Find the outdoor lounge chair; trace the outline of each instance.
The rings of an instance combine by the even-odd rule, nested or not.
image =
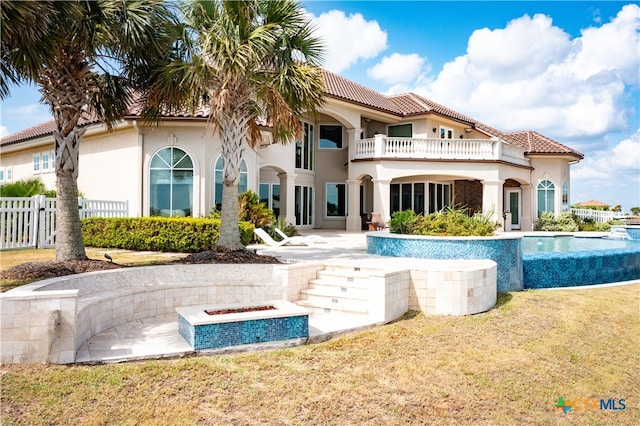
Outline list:
[[[305,245],[309,246],[313,245],[313,241],[304,237],[299,236],[287,237],[282,240],[278,241],[274,240],[264,229],[259,228],[255,228],[254,231],[255,235],[257,236],[268,245],[272,247],[279,247],[285,245]]]
[[[367,222],[368,226],[368,230],[373,231],[379,231],[384,229],[388,227],[387,223],[385,223],[383,219],[381,214],[377,213],[371,213],[371,218],[370,222]]]
[[[306,235],[302,237],[302,238],[309,240],[313,243],[327,243],[327,242],[322,236],[316,235]],[[283,239],[292,238],[285,234],[283,231],[276,227],[275,232],[279,234]]]

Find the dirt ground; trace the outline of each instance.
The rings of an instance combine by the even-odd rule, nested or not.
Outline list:
[[[34,261],[21,264],[0,272],[0,279],[23,280],[37,280],[94,271],[122,268],[128,266],[106,261],[87,259],[89,260],[55,261]],[[166,262],[166,264],[176,263],[181,264],[203,264],[210,263],[231,264],[235,263],[240,264],[244,263],[275,264],[281,263],[277,258],[270,256],[263,256],[247,251],[239,251],[226,253],[209,251],[189,255],[181,259]]]

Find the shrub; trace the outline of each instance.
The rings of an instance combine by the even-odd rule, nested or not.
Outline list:
[[[5,197],[32,197],[32,196],[45,194],[46,188],[43,182],[38,179],[31,179],[26,181],[22,180],[0,186],[0,196]]]
[[[81,221],[84,244],[88,246],[110,248],[119,248],[133,250],[141,250],[179,252],[197,252],[209,250],[213,250],[218,240],[220,221],[215,219],[199,218],[175,218],[146,217],[142,218],[88,218]],[[250,243],[254,228],[252,224],[241,221],[239,226],[242,244],[246,245]]]
[[[430,214],[428,216],[416,215],[413,211],[409,210],[402,212],[396,212],[392,215],[392,219],[389,224],[391,233],[404,233],[416,235],[449,236],[488,236],[493,235],[496,229],[500,226],[499,223],[491,220],[489,215],[479,215],[469,216],[466,209],[445,209],[442,211]]]
[[[397,211],[393,213],[390,221],[389,222],[389,229],[391,233],[404,234],[413,234],[415,227],[417,221],[419,216],[412,210],[405,210],[403,211]]]
[[[535,229],[537,231],[576,232],[580,231],[579,224],[579,220],[572,212],[564,212],[559,215],[557,219],[555,217],[553,212],[546,211],[541,214]]]
[[[273,211],[266,206],[263,202],[260,202],[259,197],[255,192],[249,190],[238,195],[238,217],[240,221],[244,221],[252,223],[257,228],[269,228],[276,220]],[[214,219],[221,219],[221,212],[214,207],[210,212],[208,217]]]

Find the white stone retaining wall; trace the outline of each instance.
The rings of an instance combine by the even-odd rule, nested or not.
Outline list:
[[[492,308],[497,300],[497,264],[490,260],[471,260],[459,261],[447,260],[445,261],[428,261],[434,264],[429,266],[424,265],[420,268],[412,269],[410,273],[411,277],[411,294],[409,300],[409,309],[421,311],[428,315],[467,315],[486,311]]]
[[[300,293],[325,265],[319,262],[284,265],[210,265],[171,265],[120,269],[82,274],[45,280],[16,288],[0,295],[0,363],[43,362],[62,364],[75,362],[77,349],[94,335],[123,323],[175,312],[175,308],[207,304],[253,303],[268,300],[284,300],[292,302],[300,299]],[[372,271],[369,278],[369,317],[374,322],[385,323],[401,317],[409,308],[431,314],[465,315],[486,311],[496,304],[496,263],[490,260],[456,261],[440,261],[429,264],[419,261],[407,268]]]

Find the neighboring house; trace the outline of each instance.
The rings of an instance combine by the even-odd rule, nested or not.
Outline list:
[[[363,229],[368,214],[375,212],[388,220],[393,212],[408,209],[427,214],[452,205],[465,205],[473,212],[488,212],[501,221],[504,212],[509,212],[511,219],[505,228],[531,230],[541,211],[552,211],[557,215],[569,208],[570,166],[584,158],[581,153],[532,131],[502,132],[415,94],[386,96],[324,70],[326,103],[317,117],[302,117],[305,133],[300,140],[284,145],[272,143],[268,129],[264,129],[264,143],[256,152],[247,147],[238,190],[252,189],[279,215],[300,227],[355,231]],[[145,125],[133,109],[112,134],[99,122],[85,122],[87,130],[81,144],[78,186],[88,199],[129,200],[130,216],[204,216],[222,201],[222,164],[219,139],[202,111],[192,116],[165,117],[159,127]],[[2,182],[40,177],[49,189],[55,186],[52,120],[3,138],[0,143]]]

